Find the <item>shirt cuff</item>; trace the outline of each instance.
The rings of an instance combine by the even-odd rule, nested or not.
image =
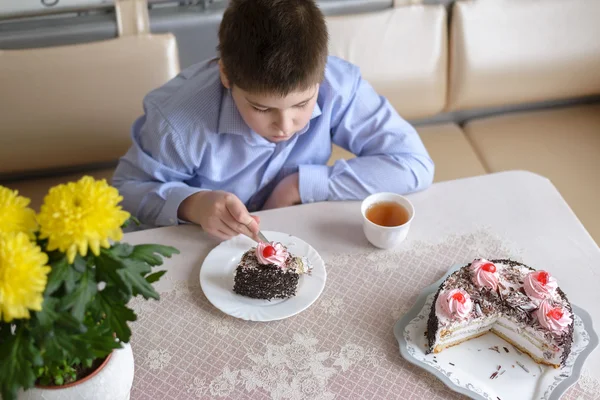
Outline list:
[[[299,190],[302,203],[309,203],[329,200],[329,167],[324,165],[301,165],[299,168]]]
[[[205,191],[207,189],[203,189],[186,186],[179,186],[171,189],[166,197],[166,200],[160,213],[156,220],[156,226],[162,226],[175,225],[185,223],[185,221],[178,219],[178,208],[183,201],[190,196],[201,191]]]

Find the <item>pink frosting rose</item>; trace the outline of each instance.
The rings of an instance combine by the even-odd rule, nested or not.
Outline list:
[[[555,307],[553,305],[549,300],[544,300],[540,303],[540,307],[536,311],[536,316],[541,326],[555,334],[560,334],[566,331],[573,320],[572,321],[571,313],[565,308],[561,306]]]
[[[454,289],[442,292],[438,295],[437,305],[438,310],[442,312],[444,316],[450,319],[464,319],[468,317],[473,308],[473,304],[469,294],[462,289]]]
[[[285,247],[279,242],[275,242],[267,243],[262,242],[257,245],[255,253],[259,263],[266,265],[272,264],[282,268],[289,256],[289,254]]]
[[[555,292],[558,286],[556,279],[549,274],[547,271],[532,271],[526,276],[523,283],[523,287],[527,296],[534,300],[540,301],[551,297]]]
[[[498,285],[498,274],[497,269],[495,265],[489,261],[485,259],[480,259],[472,262],[470,266],[471,275],[473,283],[479,287],[485,287],[489,288],[493,291],[497,291]]]

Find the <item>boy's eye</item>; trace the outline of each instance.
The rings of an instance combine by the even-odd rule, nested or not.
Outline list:
[[[258,112],[262,113],[266,113],[268,112],[272,110],[268,108],[263,109],[253,106],[253,109]],[[294,106],[294,108],[300,108],[298,109],[304,108],[307,106],[308,102],[304,102],[306,103],[299,104]]]

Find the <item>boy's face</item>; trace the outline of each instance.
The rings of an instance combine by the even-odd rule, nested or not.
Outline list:
[[[318,95],[319,84],[303,92],[293,92],[284,97],[277,95],[260,95],[249,93],[237,87],[231,88],[232,97],[243,119],[250,128],[264,138],[275,143],[288,140],[296,133],[304,128],[310,120]]]
[[[223,85],[230,90],[237,108],[246,124],[259,135],[272,142],[276,143],[288,140],[296,133],[304,128],[310,120],[318,95],[319,85],[317,84],[305,91],[299,92],[292,92],[284,97],[277,95],[254,94],[232,86],[224,72],[221,62],[219,62],[221,80]]]

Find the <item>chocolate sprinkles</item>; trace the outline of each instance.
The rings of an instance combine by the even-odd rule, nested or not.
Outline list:
[[[253,248],[244,254],[236,270],[233,291],[238,294],[253,298],[271,300],[275,298],[285,299],[295,295],[299,279],[299,275],[293,268],[280,268],[274,265],[260,265],[254,253]],[[292,261],[293,257],[288,257],[288,264]]]
[[[469,267],[471,263],[465,265],[460,269],[450,274],[439,288],[435,294],[427,323],[426,335],[428,344],[428,353],[432,353],[437,343],[437,338],[440,334],[442,338],[451,333],[453,328],[452,320],[447,320],[442,317],[438,318],[435,305],[440,293],[445,290],[460,288],[469,294],[473,303],[472,311],[467,318],[471,320],[503,315],[518,324],[522,324],[522,329],[529,327],[539,331],[543,331],[537,323],[534,314],[537,307],[526,294],[522,287],[525,273],[536,270],[519,262],[508,259],[488,259],[495,264],[502,264],[511,268],[501,268],[499,272],[503,281],[498,283],[500,290],[494,291],[479,287],[474,284]],[[550,332],[545,332],[547,340],[563,349],[560,362],[563,366],[570,353],[573,339],[573,323],[565,333],[556,336]],[[572,308],[564,292],[558,287],[557,292],[558,296],[562,301],[562,305],[572,313]],[[552,360],[556,353],[549,352],[543,356],[548,360]],[[488,349],[501,354],[500,346],[493,346]],[[525,354],[513,345],[513,349],[520,356]],[[501,346],[505,353],[510,353],[509,347]],[[522,363],[517,362],[521,368],[529,372]]]
[[[517,365],[519,365],[519,367],[521,367],[524,371],[528,373],[530,372],[529,369],[524,366],[524,364],[520,363],[522,362],[516,361]]]

